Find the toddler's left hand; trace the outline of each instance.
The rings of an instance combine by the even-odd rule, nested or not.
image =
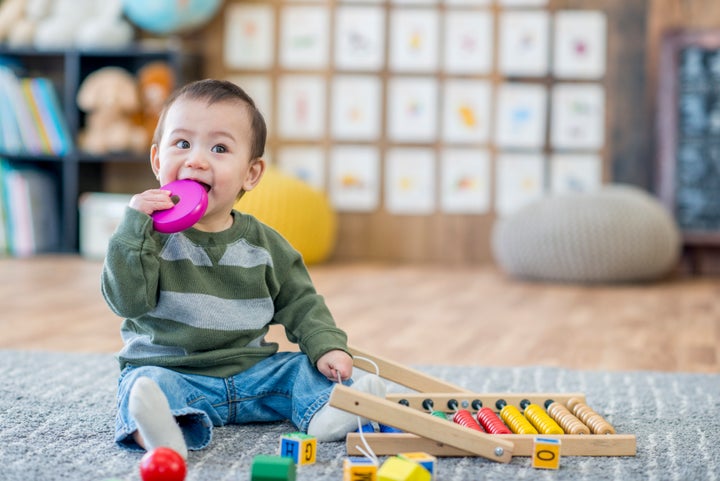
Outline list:
[[[343,381],[348,380],[352,374],[353,362],[351,356],[345,352],[340,350],[333,350],[326,353],[319,358],[316,364],[317,369],[330,380],[334,382],[338,382],[338,373]]]

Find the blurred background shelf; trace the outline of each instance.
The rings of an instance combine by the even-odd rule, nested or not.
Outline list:
[[[136,166],[148,167],[144,164],[148,158],[135,152],[115,152],[98,156],[77,149],[78,135],[85,125],[86,114],[77,107],[76,98],[83,81],[92,73],[105,67],[120,67],[134,75],[144,66],[152,62],[165,62],[173,71],[177,85],[200,77],[201,68],[200,56],[171,45],[164,47],[149,47],[142,44],[134,44],[121,50],[80,50],[76,49],[40,51],[32,48],[12,49],[0,46],[0,64],[11,68],[18,77],[45,78],[50,80],[60,102],[63,117],[73,142],[73,147],[61,155],[9,152],[0,151],[0,155],[11,167],[37,168],[50,174],[55,182],[56,207],[60,225],[57,252],[78,253],[78,224],[79,220],[78,201],[83,193],[95,191],[112,192],[115,187],[106,184],[108,178],[134,177],[136,172],[118,173],[117,168],[133,171]]]

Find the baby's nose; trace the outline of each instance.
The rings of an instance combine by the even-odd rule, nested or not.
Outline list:
[[[206,168],[208,164],[206,157],[202,153],[198,152],[194,152],[189,155],[186,161],[186,165],[191,168],[202,169]]]

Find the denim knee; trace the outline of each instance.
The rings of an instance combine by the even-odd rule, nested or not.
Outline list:
[[[126,449],[137,451],[143,450],[134,440],[133,433],[138,429],[134,420],[130,415],[128,409],[129,396],[132,386],[138,378],[143,377],[149,378],[156,382],[167,398],[171,412],[176,419],[182,430],[188,448],[192,450],[202,449],[210,443],[212,432],[212,422],[209,415],[204,411],[188,405],[188,384],[182,374],[165,368],[153,366],[144,366],[140,367],[126,367],[121,373],[118,384],[117,410],[115,440],[118,445]]]

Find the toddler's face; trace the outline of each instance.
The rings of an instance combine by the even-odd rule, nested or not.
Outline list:
[[[208,210],[196,227],[205,230],[216,230],[223,227],[220,223],[227,223],[228,216],[241,190],[251,190],[259,180],[262,170],[258,174],[256,165],[250,162],[251,125],[247,108],[240,102],[217,102],[209,106],[206,101],[180,98],[170,107],[166,115],[163,133],[158,145],[151,149],[151,161],[161,185],[180,179],[193,179],[203,184],[208,192]]]

